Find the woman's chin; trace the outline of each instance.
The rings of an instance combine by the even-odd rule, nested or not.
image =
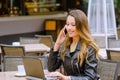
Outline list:
[[[69,37],[74,37],[71,35],[69,35]]]

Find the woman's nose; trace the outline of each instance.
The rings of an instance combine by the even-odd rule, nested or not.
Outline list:
[[[71,28],[72,26],[73,25],[68,25],[67,28]]]
[[[67,31],[70,31],[72,28],[73,27],[69,25],[68,27],[67,25]]]
[[[69,28],[67,30],[69,31],[73,29],[71,25],[67,27]]]

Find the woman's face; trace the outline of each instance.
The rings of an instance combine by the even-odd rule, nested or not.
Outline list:
[[[68,36],[73,38],[79,36],[79,35],[76,28],[75,18],[74,17],[69,15],[67,18],[66,23],[66,27],[68,34]]]

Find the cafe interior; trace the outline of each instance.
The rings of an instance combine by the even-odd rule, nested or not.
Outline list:
[[[51,48],[53,48],[55,42],[60,31],[64,26],[66,23],[66,18],[68,13],[70,9],[81,9],[87,15],[89,24],[90,26],[91,34],[97,44],[98,44],[99,48],[99,54],[100,60],[98,63],[98,71],[101,77],[101,80],[120,80],[120,0],[67,0],[0,0],[0,80],[27,80],[26,76],[28,75],[30,71],[28,69],[28,72],[24,69],[29,68],[25,66],[25,61],[29,66],[34,65],[33,68],[34,69],[30,74],[34,77],[36,75],[40,78],[32,79],[33,80],[44,80],[45,76],[43,75],[49,73],[47,70],[47,62]],[[34,74],[36,70],[40,74]],[[37,66],[41,67],[39,70]],[[42,69],[44,74],[41,73]]]

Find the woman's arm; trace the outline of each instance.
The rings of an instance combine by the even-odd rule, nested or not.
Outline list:
[[[54,71],[60,67],[62,61],[60,57],[60,54],[57,53],[59,53],[59,49],[62,44],[65,40],[66,36],[64,33],[65,26],[60,32],[58,36],[53,49],[51,49],[50,54],[48,60],[48,70],[50,71]]]
[[[53,72],[51,71],[56,71],[56,69],[60,68],[60,66],[62,62],[62,60],[61,59],[58,51],[53,51],[53,49],[51,49],[50,54],[48,60],[48,71]]]

